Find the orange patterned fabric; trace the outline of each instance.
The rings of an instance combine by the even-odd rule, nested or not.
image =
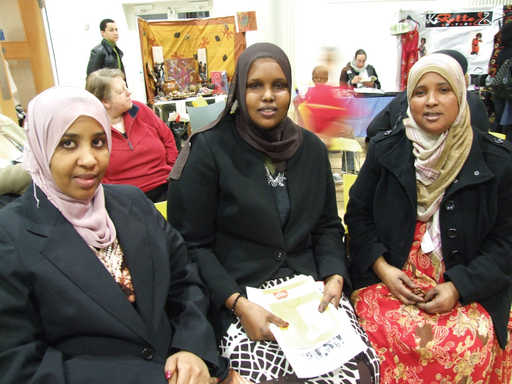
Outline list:
[[[124,257],[124,253],[116,237],[116,239],[109,247],[100,249],[91,248],[118,285],[128,298],[129,302],[134,303],[135,301],[135,292],[130,271]]]
[[[496,339],[491,318],[480,304],[474,303],[464,306],[458,304],[450,313],[430,315],[413,305],[404,305],[392,295],[382,282],[353,292],[352,298],[357,315],[380,359],[382,384],[401,383],[429,384],[434,383],[446,384],[450,383],[479,384],[510,383],[512,376],[512,345],[510,341],[512,332],[512,319],[509,323],[509,341],[505,350],[500,348]],[[414,239],[404,271],[425,291],[442,282],[445,268],[444,263],[423,253],[420,246],[426,227],[425,223],[417,222]]]
[[[153,69],[152,46],[162,46],[164,59],[179,58],[194,58],[199,48],[206,48],[208,71],[226,71],[229,81],[234,73],[237,59],[246,47],[245,34],[240,32],[236,32],[234,16],[216,18],[184,20],[176,21],[167,21],[147,22],[142,19],[138,18],[139,33],[148,99],[153,100],[153,90],[149,87],[150,79],[147,73],[148,69]]]

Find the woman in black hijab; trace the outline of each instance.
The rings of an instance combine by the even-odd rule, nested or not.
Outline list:
[[[168,219],[183,235],[193,258],[199,266],[201,274],[209,288],[212,302],[211,319],[215,326],[222,354],[229,358],[231,366],[244,377],[253,382],[378,383],[378,360],[357,323],[351,306],[342,292],[350,292],[350,285],[345,264],[344,230],[337,212],[335,193],[327,150],[317,137],[293,123],[287,116],[291,95],[291,67],[285,54],[278,46],[260,42],[246,49],[239,59],[228,97],[226,108],[215,122],[194,134],[182,151],[172,171],[168,197]],[[311,275],[314,279],[324,282],[323,296],[317,307],[322,313],[330,302],[348,313],[353,327],[368,346],[366,350],[331,372],[320,377],[308,379],[298,379],[270,331],[269,324],[286,327],[287,322],[246,298],[246,287],[270,288],[298,274]]]

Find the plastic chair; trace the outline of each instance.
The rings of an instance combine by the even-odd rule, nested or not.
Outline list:
[[[490,131],[489,130],[489,134],[490,134],[503,140],[506,140],[506,135],[501,133]]]
[[[344,137],[334,137],[330,139],[330,143],[328,147],[329,152],[341,152],[342,169],[342,173],[358,173],[361,165],[360,155],[363,151],[361,146],[358,141],[352,138]],[[322,110],[328,110],[343,111],[344,107],[314,104],[303,102],[297,106],[297,110],[301,121],[302,121],[304,128],[314,132],[312,125],[312,115],[314,111],[318,113]]]
[[[155,203],[154,204],[157,210],[161,213],[163,217],[167,220],[167,201],[164,201]]]
[[[358,175],[354,174],[350,174],[346,173],[344,174],[343,175],[343,195],[344,211],[346,212],[347,207],[349,198],[349,192],[352,186],[356,180]]]
[[[342,156],[342,174],[357,174],[361,167],[361,154],[363,153],[363,149],[357,140],[349,138],[338,137],[331,140],[331,144],[328,149],[331,152],[341,152]]]
[[[221,101],[214,103],[206,105],[208,106],[196,107],[187,107],[187,111],[189,115],[191,132],[193,133],[194,131],[199,129],[214,121],[225,108],[225,101]]]

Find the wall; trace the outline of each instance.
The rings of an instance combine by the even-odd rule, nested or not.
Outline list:
[[[118,45],[124,53],[123,62],[125,66],[128,85],[133,94],[133,99],[146,100],[138,31],[130,15],[129,23],[123,8],[123,4],[134,3],[141,3],[141,1],[122,0],[90,0],[86,1],[66,0],[46,0],[46,11],[48,15],[49,27],[55,58],[56,71],[59,84],[63,85],[84,86],[86,78],[86,67],[88,62],[90,50],[101,41],[99,26],[100,21],[105,18],[111,18],[115,20],[120,34]],[[247,33],[247,40],[249,44],[259,41],[271,40],[273,34],[272,19],[266,17],[272,7],[273,0],[261,0],[257,1],[243,0],[236,1],[220,0],[213,0],[212,17],[233,15],[237,11],[256,10],[258,18],[257,23],[261,28],[257,31]]]
[[[391,91],[396,89],[399,58],[398,39],[389,33],[390,25],[398,21],[400,9],[440,10],[465,8],[473,6],[476,1],[462,0],[410,0],[406,1],[394,0],[256,0],[213,0],[212,17],[232,15],[239,11],[256,10],[258,30],[246,33],[247,44],[266,40],[282,47],[289,56],[294,73],[294,86],[305,87],[310,81],[312,68],[317,64],[323,47],[335,47],[339,53],[333,77],[337,78],[341,69],[351,58],[356,49],[363,48],[367,51],[369,63],[375,66],[381,80],[383,89]],[[59,84],[83,86],[90,49],[100,42],[99,23],[103,18],[110,17],[116,21],[120,31],[119,47],[125,52],[124,62],[126,69],[128,83],[136,99],[145,100],[145,95],[138,34],[133,22],[128,23],[122,4],[143,2],[128,0],[90,0],[86,1],[66,0],[45,0],[55,56],[56,68]]]
[[[322,47],[335,47],[338,52],[336,78],[337,82],[342,68],[352,59],[356,50],[362,48],[367,52],[368,62],[375,67],[380,79],[382,88],[387,91],[397,91],[397,79],[399,75],[400,47],[398,38],[390,34],[390,26],[400,20],[400,10],[412,10],[453,11],[471,8],[477,5],[482,6],[486,3],[481,1],[453,0],[448,1],[430,0],[403,1],[395,0],[316,0],[313,7],[309,1],[296,1],[293,15],[295,24],[294,33],[295,48],[287,47],[287,49],[294,52],[294,65],[295,85],[302,89],[310,83],[312,68],[320,62]]]
[[[31,64],[29,60],[8,60],[9,69],[18,90],[18,102],[26,109],[29,100],[36,94],[34,80],[32,73]],[[0,1],[0,27],[4,32],[6,41],[25,41],[26,38],[18,5],[18,1],[12,0],[5,1]]]

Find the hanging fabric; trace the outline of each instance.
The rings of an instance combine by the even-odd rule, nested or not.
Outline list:
[[[407,87],[407,80],[409,71],[414,64],[418,59],[418,50],[419,34],[418,29],[416,24],[415,29],[411,31],[401,35],[401,43],[402,47],[401,64],[400,89],[403,90]]]

